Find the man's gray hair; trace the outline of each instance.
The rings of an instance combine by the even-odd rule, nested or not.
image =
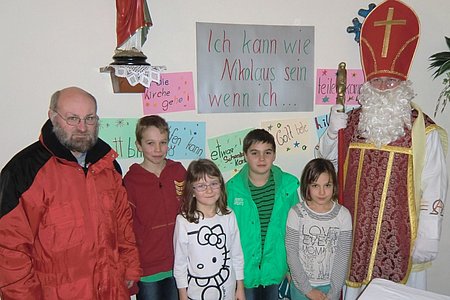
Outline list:
[[[60,89],[52,94],[49,107],[50,110],[55,111],[57,110],[58,102],[60,97],[61,91]],[[95,105],[95,109],[97,112],[97,103],[96,99],[93,95],[86,91],[82,90],[83,91],[92,99]]]

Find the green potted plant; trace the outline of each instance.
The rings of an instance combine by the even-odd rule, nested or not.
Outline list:
[[[440,105],[441,107],[440,111],[442,113],[447,103],[450,102],[450,51],[445,52],[439,52],[432,55],[429,59],[431,61],[429,69],[436,69],[432,75],[434,80],[441,75],[445,75],[443,82],[444,87],[439,96],[436,106],[434,114],[435,117]],[[446,43],[450,50],[450,38],[445,37]]]

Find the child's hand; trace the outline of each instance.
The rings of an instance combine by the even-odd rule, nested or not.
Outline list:
[[[245,300],[245,294],[243,282],[242,280],[238,280],[237,282],[236,291],[236,300]]]
[[[188,300],[187,293],[187,288],[180,288],[179,290],[178,288],[179,294],[179,300]]]
[[[326,294],[325,294],[319,290],[315,289],[313,289],[307,294],[306,295],[307,297],[312,300],[326,300]]]
[[[242,289],[242,291],[238,290],[236,290],[236,298],[234,299],[239,300],[243,300],[247,299],[245,297],[245,293]]]

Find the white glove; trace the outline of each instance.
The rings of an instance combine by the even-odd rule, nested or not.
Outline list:
[[[328,136],[333,140],[337,138],[339,130],[347,127],[347,123],[348,115],[344,112],[338,112],[338,110],[343,110],[343,106],[340,104],[336,104],[331,107],[330,119],[329,124],[327,131]]]
[[[413,264],[417,264],[427,262],[436,259],[438,252],[438,248],[439,240],[433,239],[426,239],[422,237],[422,238],[418,236],[414,244],[414,248],[412,256],[412,260]]]

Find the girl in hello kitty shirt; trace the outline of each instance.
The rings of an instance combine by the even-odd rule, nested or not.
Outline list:
[[[181,213],[177,216],[174,235],[174,248],[175,254],[174,275],[179,291],[179,300],[195,299],[200,300],[245,300],[243,281],[243,274],[244,262],[238,227],[234,213],[227,206],[227,200],[223,178],[217,166],[211,161],[207,159],[200,159],[190,163],[187,172]]]

